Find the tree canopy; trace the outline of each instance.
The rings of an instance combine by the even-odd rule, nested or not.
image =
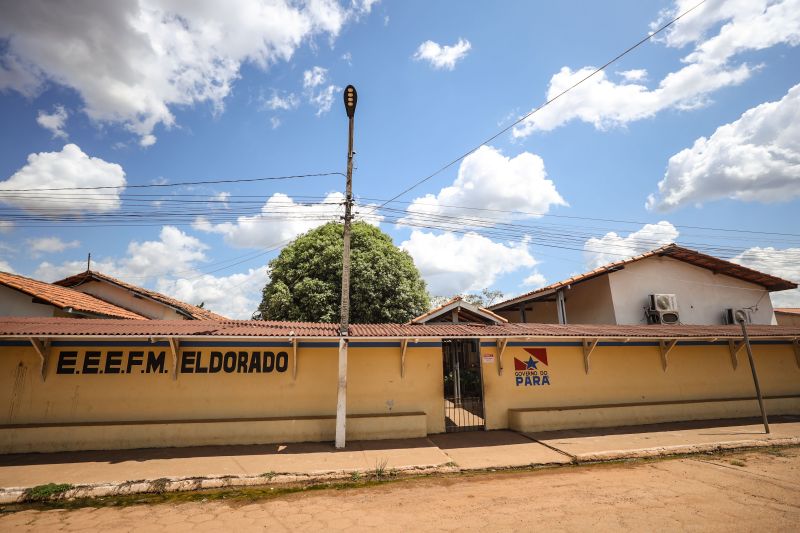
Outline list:
[[[484,288],[478,293],[463,293],[448,297],[446,296],[431,296],[431,304],[432,308],[439,307],[452,299],[456,296],[460,296],[466,301],[472,304],[482,307],[488,307],[504,297],[504,292],[497,290],[492,290],[488,288]]]
[[[338,322],[340,317],[341,282],[343,243],[342,224],[331,222],[303,234],[282,250],[278,257],[269,263],[270,280],[263,290],[262,302],[252,318],[267,320]],[[425,284],[409,254],[395,246],[391,238],[376,227],[364,222],[357,222],[352,225],[351,242],[350,323],[402,323],[429,310],[429,300]]]

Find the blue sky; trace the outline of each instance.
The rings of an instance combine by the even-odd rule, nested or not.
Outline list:
[[[355,193],[358,213],[388,232],[413,257],[435,296],[493,288],[514,295],[673,240],[792,280],[800,280],[800,86],[800,1],[706,1],[670,28],[493,141],[381,209],[374,208],[465,153],[635,43],[653,29],[694,6],[698,1],[465,3],[404,1],[198,2],[183,5],[157,0],[105,3],[86,1],[55,5],[35,0],[0,5],[0,269],[53,281],[82,270],[91,251],[94,268],[238,318],[250,317],[267,279],[266,264],[291,237],[336,217],[344,179],[338,175],[275,181],[141,188],[130,186],[257,178],[345,171],[347,121],[341,103],[341,88],[352,82],[357,88]],[[800,305],[797,290],[773,296],[777,305]],[[76,187],[118,187],[94,190],[18,191]]]

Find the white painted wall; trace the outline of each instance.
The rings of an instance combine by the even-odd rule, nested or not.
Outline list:
[[[578,284],[569,289],[564,289],[567,323],[572,324],[615,324],[615,311],[612,299],[609,276],[603,275]]]
[[[656,293],[676,294],[677,298],[681,323],[701,325],[722,324],[723,309],[728,308],[744,308],[757,305],[757,311],[750,312],[754,324],[774,324],[775,320],[769,292],[761,286],[724,275],[667,257],[651,257],[627,265],[622,269],[608,275],[612,295],[616,324],[646,324],[643,308],[649,305],[649,295]]]
[[[178,320],[186,318],[173,309],[165,305],[146,298],[137,298],[130,292],[118,286],[103,282],[92,281],[71,288],[75,290],[95,296],[101,299],[137,313],[152,319]]]
[[[0,286],[0,316],[27,316],[50,317],[54,316],[55,307],[51,305],[33,303],[31,296],[11,288],[4,286]]]

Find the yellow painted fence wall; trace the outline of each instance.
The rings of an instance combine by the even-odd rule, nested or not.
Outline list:
[[[493,343],[483,343],[482,348],[487,429],[511,428],[523,431],[539,431],[587,427],[606,427],[674,421],[757,416],[759,412],[745,348],[738,352],[738,367],[734,370],[728,344],[695,342],[690,345],[677,344],[668,354],[666,372],[663,368],[659,346],[620,342],[598,345],[590,355],[588,374],[584,367],[584,351],[580,343],[535,343],[511,342],[502,355],[503,369],[499,374],[498,350]],[[777,344],[753,344],[754,359],[769,414],[800,414],[800,367],[791,343]],[[526,364],[533,357],[540,384],[534,384],[533,371],[515,372],[515,358]],[[533,356],[527,349],[545,349],[547,364]],[[544,371],[550,384],[542,384]],[[518,385],[517,377],[522,377],[524,382]],[[530,384],[523,379],[531,377]]]
[[[338,374],[338,343],[300,342],[295,378],[292,347],[248,342],[180,347],[177,380],[172,375],[172,357],[169,347],[133,341],[80,346],[52,346],[43,382],[40,375],[40,357],[31,346],[19,341],[17,346],[0,346],[0,453],[65,449],[87,449],[259,443],[332,440],[334,436]],[[401,377],[401,343],[353,343],[349,350],[347,411],[349,439],[415,437],[444,430],[441,347],[412,346],[406,353],[405,376]],[[217,367],[226,353],[235,352],[235,366],[227,373],[224,367],[213,373],[208,372],[211,352],[219,352]],[[246,365],[239,367],[239,353],[245,354]],[[153,364],[148,368],[149,352],[153,352]],[[164,364],[155,364],[163,352]],[[284,368],[275,362],[281,356]],[[199,365],[196,361],[198,352],[202,354]],[[267,363],[266,351],[273,357]]]

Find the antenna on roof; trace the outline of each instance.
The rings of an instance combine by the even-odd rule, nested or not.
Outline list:
[[[89,253],[87,259],[87,271],[88,273],[91,269],[91,253]]]

